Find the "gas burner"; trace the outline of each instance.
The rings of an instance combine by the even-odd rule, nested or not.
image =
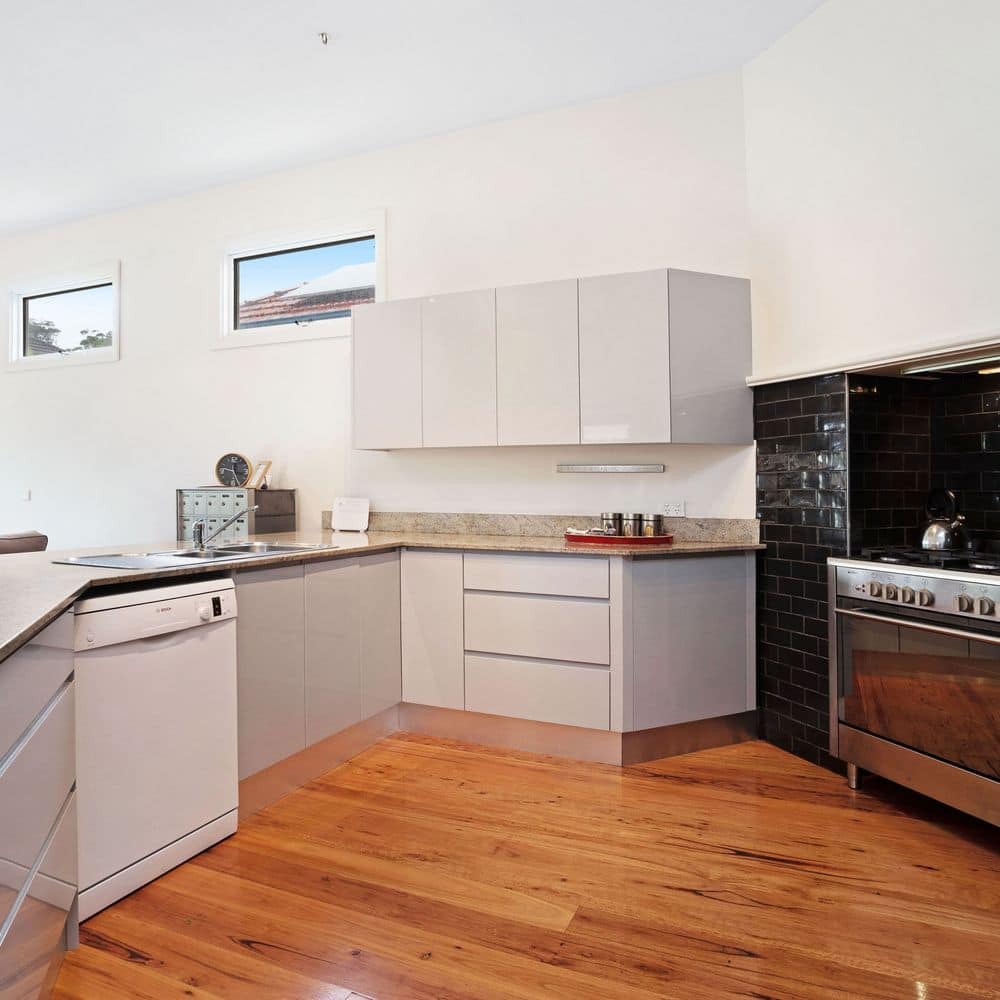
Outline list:
[[[1000,572],[1000,560],[995,557],[985,556],[974,556],[969,558],[965,567],[972,571],[991,573],[996,573]]]
[[[911,564],[913,560],[903,553],[891,552],[887,552],[880,555],[874,556],[875,561],[883,563],[896,564]]]

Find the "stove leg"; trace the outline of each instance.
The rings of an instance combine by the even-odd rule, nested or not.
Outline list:
[[[848,763],[847,766],[847,779],[850,790],[858,790],[860,786],[860,770],[856,764]]]

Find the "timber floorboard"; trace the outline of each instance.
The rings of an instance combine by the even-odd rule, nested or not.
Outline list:
[[[54,996],[62,1000],[149,998],[347,1000],[353,992],[381,1000],[483,998],[774,998],[951,1000],[1000,997],[1000,840],[995,829],[874,778],[852,793],[844,779],[758,741],[620,769],[398,733],[241,823],[239,832],[84,923],[79,950],[66,956]]]

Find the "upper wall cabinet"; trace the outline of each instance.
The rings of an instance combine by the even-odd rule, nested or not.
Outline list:
[[[422,333],[423,447],[451,447],[497,445],[497,411],[496,306],[494,289],[428,297],[422,301],[421,316]]]
[[[752,395],[745,383],[751,362],[749,282],[743,279],[671,269],[574,279],[359,307],[355,313],[355,447],[375,449],[488,445],[540,445],[614,443],[749,443],[752,439]]]
[[[556,281],[497,289],[497,366],[498,444],[505,445],[579,444],[580,438],[577,280]]]
[[[355,307],[353,311],[353,389],[354,445],[360,449],[418,448],[422,446],[421,382],[421,299],[393,301]]]
[[[745,381],[751,370],[750,282],[746,279],[671,269],[668,273],[669,296],[671,441],[681,443],[745,444],[753,441],[752,393]]]
[[[579,281],[580,406],[582,443],[746,443],[752,440],[752,394],[744,382],[750,370],[750,315],[749,282],[742,279],[672,269],[585,278]]]
[[[579,281],[579,345],[581,442],[670,442],[670,358],[667,271],[656,271],[584,278]]]

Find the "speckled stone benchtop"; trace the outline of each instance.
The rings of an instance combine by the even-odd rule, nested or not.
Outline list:
[[[152,552],[177,548],[175,540],[137,545],[106,545],[99,548],[0,555],[0,661],[7,657],[71,606],[78,597],[91,588],[158,579],[191,576],[348,557],[403,548],[452,549],[479,551],[610,555],[645,559],[676,558],[752,551],[764,548],[755,539],[687,540],[677,534],[675,543],[668,546],[595,546],[567,543],[560,533],[536,535],[414,531],[410,530],[370,530],[367,534],[329,531],[256,535],[251,541],[287,541],[328,546],[320,549],[270,555],[250,561],[217,561],[212,564],[153,570],[119,570],[51,563],[55,557],[116,552]],[[569,522],[584,527],[583,518],[563,520],[564,528]]]

